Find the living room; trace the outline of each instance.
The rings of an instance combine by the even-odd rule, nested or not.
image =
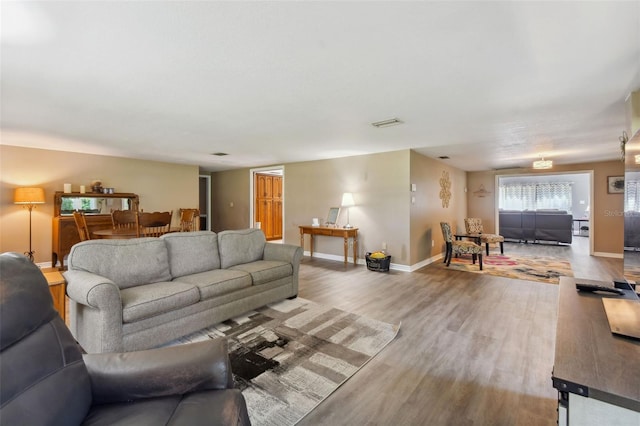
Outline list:
[[[551,383],[559,286],[448,271],[441,263],[445,244],[439,222],[448,221],[461,231],[466,217],[482,217],[486,232],[498,232],[499,176],[549,174],[531,166],[539,158],[553,159],[552,173],[587,174],[590,180],[589,254],[574,267],[574,275],[609,280],[623,273],[624,197],[608,190],[608,177],[624,176],[619,137],[637,128],[625,116],[633,106],[627,95],[640,87],[637,63],[637,4],[575,5],[554,2],[534,5],[409,2],[311,2],[239,2],[160,2],[157,10],[149,3],[31,2],[50,21],[25,41],[5,39],[6,9],[3,3],[3,109],[0,142],[0,251],[24,253],[31,243],[38,266],[52,266],[53,195],[71,183],[74,192],[97,179],[118,192],[137,193],[144,211],[170,211],[199,205],[199,176],[211,178],[211,230],[215,232],[256,227],[252,211],[252,172],[267,167],[281,167],[284,181],[283,244],[301,245],[299,227],[325,218],[330,207],[340,207],[343,192],[353,193],[354,205],[342,208],[337,227],[348,223],[358,228],[358,264],[343,263],[344,244],[340,238],[317,238],[312,258],[308,238],[303,244],[299,297],[401,327],[397,338],[300,424],[556,424],[557,393]],[[43,187],[46,201],[30,213],[12,201],[15,187]],[[389,274],[367,271],[365,253],[383,249],[392,256]],[[514,249],[556,254],[554,245],[513,244]],[[400,122],[378,128],[371,123],[397,116]],[[629,142],[628,154],[638,147]]]

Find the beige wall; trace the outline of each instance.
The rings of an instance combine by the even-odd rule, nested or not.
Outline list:
[[[466,174],[443,163],[426,157],[409,150],[402,150],[385,153],[288,164],[284,165],[284,239],[286,243],[300,245],[299,225],[309,225],[315,216],[323,222],[330,207],[340,206],[342,192],[352,192],[356,205],[350,209],[350,223],[359,228],[359,258],[363,259],[366,252],[378,250],[386,243],[388,253],[392,255],[392,263],[411,267],[440,254],[444,248],[439,222],[445,220],[460,225],[466,213],[466,198],[464,194]],[[250,226],[249,169],[212,173],[214,213],[212,217],[214,230],[241,228]],[[321,237],[316,239],[315,252],[340,257],[344,254],[342,239]],[[452,197],[448,208],[443,208],[439,197],[440,189],[439,181],[444,170],[450,173]],[[337,226],[346,224],[346,211],[342,210]],[[418,185],[415,194],[410,191],[410,183]],[[305,240],[305,250],[309,251],[309,236]],[[411,203],[412,195],[416,197],[415,205]],[[431,247],[432,238],[436,246]]]
[[[0,145],[0,177],[1,181],[0,210],[0,252],[12,251],[23,252],[28,251],[28,213],[20,206],[13,204],[13,192],[16,187],[27,186],[44,187],[47,202],[33,210],[33,245],[36,262],[49,262],[51,258],[51,235],[53,208],[53,199],[55,191],[63,191],[63,183],[72,183],[74,191],[79,191],[79,185],[89,186],[92,180],[101,179],[104,187],[114,187],[116,191],[137,193],[140,198],[140,207],[147,211],[165,211],[170,210],[174,212],[174,223],[178,222],[176,210],[182,207],[198,207],[198,184],[199,170],[197,166],[182,165],[106,156],[92,155]]]
[[[350,224],[359,228],[359,258],[363,259],[365,253],[381,249],[385,242],[393,263],[408,265],[410,260],[409,234],[409,150],[316,161],[286,164],[284,176],[285,210],[285,241],[292,244],[300,244],[298,226],[311,224],[312,218],[317,217],[321,222],[325,221],[329,207],[340,207],[343,192],[352,192],[356,205],[349,210]],[[314,251],[343,256],[343,242],[338,238],[317,237]],[[345,226],[347,212],[343,208],[338,221],[338,226]],[[309,236],[305,240],[305,250],[309,250]]]
[[[624,166],[621,161],[602,162],[555,166],[549,171],[536,171],[532,169],[521,169],[477,172],[468,172],[467,177],[468,192],[467,197],[469,217],[481,217],[487,232],[493,232],[496,228],[496,184],[495,179],[497,175],[542,174],[569,172],[593,172],[593,180],[592,221],[590,225],[591,238],[593,238],[593,250],[595,255],[621,257],[623,252],[623,231],[624,227],[623,206],[623,194],[607,194],[607,176],[622,176],[624,172]],[[481,186],[491,193],[486,197],[479,197],[474,194]]]
[[[212,173],[212,177],[211,181],[212,191],[211,199],[212,201],[211,222],[213,232],[219,232],[224,230],[241,229],[245,229],[250,227],[250,194],[250,174],[249,169],[241,169],[222,172]]]
[[[411,156],[411,183],[416,184],[416,192],[410,194],[415,197],[415,203],[411,205],[411,265],[415,265],[440,254],[444,252],[444,241],[440,225],[442,221],[451,223],[453,230],[464,230],[464,219],[467,209],[467,199],[464,191],[466,184],[466,172],[449,166],[443,162],[435,160],[412,151]],[[451,196],[448,207],[443,207],[442,201],[440,197],[441,187],[440,182],[443,172],[447,172],[451,183]]]

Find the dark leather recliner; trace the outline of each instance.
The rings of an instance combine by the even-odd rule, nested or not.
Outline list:
[[[218,425],[250,425],[244,398],[239,390],[234,389],[226,341],[221,339],[185,345],[129,353],[84,354],[55,310],[46,280],[38,268],[23,255],[16,253],[3,253],[0,258],[0,424],[5,425]]]

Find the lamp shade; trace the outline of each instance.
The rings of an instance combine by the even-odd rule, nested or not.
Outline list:
[[[346,193],[343,193],[341,206],[343,207],[347,207],[354,206],[355,204],[353,196],[353,194],[349,192],[344,192]]]
[[[14,194],[14,204],[45,204],[44,188],[34,188],[26,187],[24,188],[16,188]]]

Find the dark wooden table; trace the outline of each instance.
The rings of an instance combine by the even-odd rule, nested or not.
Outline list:
[[[575,287],[575,278],[561,277],[560,281],[555,356],[552,378],[553,386],[567,397],[569,416],[572,424],[607,424],[614,417],[629,415],[632,421],[640,420],[640,341],[615,335],[611,333],[602,299],[608,297],[624,297],[630,299],[635,298],[630,290],[626,290],[629,295],[623,296],[578,292]],[[571,411],[572,398],[579,401],[580,409]],[[602,421],[598,417],[601,413],[611,417]],[[611,282],[602,282],[601,284],[613,286]]]
[[[468,238],[473,240],[476,244],[481,245],[481,240],[482,234],[478,233],[455,233],[454,236],[456,240],[462,240],[462,238]]]

